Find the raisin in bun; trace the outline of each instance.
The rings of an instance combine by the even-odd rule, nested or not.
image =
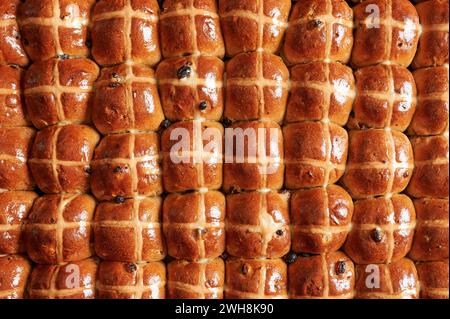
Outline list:
[[[0,29],[0,64],[14,64],[23,67],[27,66],[29,60],[23,46],[22,41],[17,22],[18,8],[19,8],[20,0],[5,0],[0,3],[0,18],[2,22]]]
[[[355,72],[356,84],[357,92],[351,116],[347,125],[350,129],[381,128],[389,128],[403,132],[407,129],[413,117],[416,107],[417,94],[415,82],[413,76],[406,68],[394,65],[378,65],[361,68]]]
[[[283,135],[280,127],[277,123],[269,121],[254,121],[250,122],[239,122],[232,125],[231,130],[227,132],[226,140],[228,144],[225,153],[224,176],[223,188],[225,192],[232,192],[247,191],[265,189],[278,190],[282,188],[284,177],[284,160]]]
[[[158,19],[159,21],[159,7],[156,0],[129,0],[117,1],[101,0],[96,2],[93,12],[92,23],[92,54],[97,63],[103,66],[118,64],[128,61],[132,61],[152,66],[157,64],[161,58],[161,52],[158,34],[159,30]]]
[[[0,299],[24,299],[26,296],[26,289],[28,280],[32,267],[30,262],[26,258],[19,255],[8,255],[6,256],[0,256]]]
[[[22,39],[25,49],[31,60],[36,61],[46,60],[53,57],[66,55],[75,57],[88,56],[90,52],[88,45],[88,33],[91,9],[95,1],[93,0],[76,0],[66,1],[40,0],[25,0],[20,8],[19,19],[19,24],[21,28]]]
[[[352,107],[355,96],[355,81],[352,69],[342,64],[335,62],[314,62],[310,63],[297,65],[291,68],[290,93],[284,123],[291,123],[305,121],[329,121],[338,125],[343,126],[347,123]]]
[[[42,196],[36,200],[26,222],[24,233],[24,239],[25,247],[29,257],[35,262],[41,264],[60,264],[72,261],[79,261],[89,257],[93,254],[92,239],[92,224],[96,203],[93,197],[85,194],[81,195],[55,194]]]
[[[336,124],[324,122],[301,122],[287,125],[283,128],[286,157],[286,161],[285,186],[290,189],[308,188],[315,187],[324,187],[335,182],[340,179],[344,172],[347,159],[348,145],[348,135],[346,130]]]
[[[292,245],[292,251],[298,252],[318,254],[336,251],[343,245],[351,228],[351,223],[354,207],[353,202],[349,194],[341,187],[334,185],[330,185],[325,188],[318,188],[302,190],[293,193],[290,204],[291,209]]]
[[[192,120],[198,118],[202,118],[214,121],[219,121],[222,117],[224,105],[224,65],[223,61],[215,57],[207,56],[189,56],[187,57],[176,57],[163,60],[158,66],[156,73],[158,80],[160,94],[165,116],[171,121],[175,121]]]
[[[23,70],[13,65],[6,65],[0,64],[0,127],[8,127],[31,126],[26,111],[25,104],[22,97],[22,90]]]
[[[162,187],[160,161],[159,153],[160,149],[159,134],[153,133],[137,133],[115,134],[105,136],[101,141],[95,151],[95,155],[92,164],[92,169],[91,186],[93,194],[100,200],[111,200],[117,197],[126,198],[138,196],[153,196],[161,194],[163,190]]]
[[[9,190],[33,190],[35,185],[34,181],[27,163],[30,156],[32,146],[35,136],[35,130],[27,127],[8,127],[6,128],[0,128],[0,189]]]
[[[221,58],[225,55],[225,50],[218,13],[217,2],[213,0],[204,0],[200,1],[194,0],[164,0],[162,7],[162,12],[160,18],[160,33],[162,52],[164,58],[187,55],[192,54],[196,55],[200,54],[208,56],[215,56]]]
[[[356,299],[418,299],[419,295],[419,281],[416,268],[413,262],[406,257],[390,264],[384,264],[356,265]]]
[[[125,262],[112,262],[104,261],[100,263],[98,270],[96,288],[97,286],[97,298],[102,299],[165,299],[166,271],[164,263],[160,262],[129,263]]]
[[[175,258],[196,261],[204,259],[212,259],[220,256],[225,251],[225,198],[223,194],[217,191],[209,191],[207,192],[192,192],[184,194],[170,194],[164,199],[163,214],[163,227],[169,255]]]
[[[286,28],[291,6],[291,1],[287,0],[265,0],[261,1],[255,0],[222,0],[218,3],[222,29],[226,47],[226,52],[228,56],[233,56],[239,53],[263,50],[270,53],[277,53],[280,49]]]
[[[86,125],[68,125],[64,126],[50,126],[38,132],[33,145],[29,162],[30,168],[37,185],[44,193],[58,193],[62,192],[71,193],[85,193],[89,191],[90,169],[90,163],[92,159],[95,148],[100,138],[98,132]]]
[[[289,226],[289,194],[272,191],[267,192],[256,191],[227,195],[227,253],[233,256],[244,258],[278,258],[287,254],[290,250],[291,238]]]
[[[223,299],[225,268],[223,260],[220,258],[209,260],[205,260],[197,262],[190,262],[182,260],[174,261],[170,262],[167,266],[167,275],[168,279],[167,286],[167,298],[172,299]]]
[[[38,196],[36,193],[28,191],[9,191],[0,193],[0,255],[7,254],[16,254],[24,251],[23,242],[23,225],[32,207],[34,202]]]
[[[93,104],[93,121],[96,127],[102,134],[122,133],[135,130],[146,131],[157,131],[164,117],[158,93],[154,71],[150,68],[143,65],[128,63],[107,68],[103,68],[101,74],[96,83],[96,89]]]
[[[192,190],[198,190],[205,188],[212,190],[217,190],[221,188],[223,179],[222,172],[223,163],[222,154],[223,129],[222,125],[216,122],[203,121],[190,121],[178,122],[172,125],[162,133],[161,139],[163,156],[163,175],[164,187],[167,192],[182,192]]]
[[[403,191],[410,181],[414,166],[413,157],[413,152],[410,141],[404,134],[394,130],[373,129],[350,131],[349,157],[346,168],[346,171],[342,181],[345,186],[354,199],[366,198],[374,196],[380,196],[392,193],[399,193]]]
[[[24,81],[24,95],[30,120],[38,129],[57,124],[74,124],[91,123],[91,118],[92,104],[94,89],[94,82],[97,78],[99,74],[99,68],[93,61],[84,58],[68,59],[54,59],[36,62],[30,66],[26,73]]]
[[[411,248],[416,222],[416,216],[413,202],[405,195],[399,194],[389,198],[383,197],[373,198],[356,201],[354,213],[352,221],[352,227],[344,247],[345,251],[352,259],[356,264],[373,264],[392,263],[406,256]]]
[[[416,7],[420,20],[422,31],[417,52],[412,65],[415,68],[420,68],[432,66],[439,66],[449,62],[449,0],[431,0],[417,5]]]
[[[283,54],[288,63],[292,65],[303,63],[318,61],[333,61],[345,63],[349,61],[352,50],[353,42],[353,14],[352,10],[344,0],[303,0],[297,2],[293,7],[289,20],[288,28],[286,32]]]
[[[352,299],[354,294],[355,278],[355,271],[353,263],[350,258],[343,253],[339,251],[320,255],[304,257],[298,257],[294,263],[290,264],[288,269],[289,281],[289,296],[293,299]]]
[[[228,258],[226,262],[226,280],[225,297],[228,299],[287,299],[287,283],[288,279],[287,274],[287,267],[283,260],[279,259],[250,259]]]
[[[420,283],[420,295],[421,299],[449,299],[449,264],[448,259],[441,261],[420,263],[416,264],[416,266]]]
[[[29,279],[28,292],[30,299],[95,299],[95,289],[98,265],[94,259],[85,259],[84,261],[72,262],[60,265],[37,265],[33,270]]]
[[[104,260],[113,261],[135,262],[150,261],[158,261],[163,259],[166,254],[166,249],[162,232],[161,221],[161,213],[162,199],[159,197],[148,197],[146,198],[137,198],[129,199],[117,198],[112,202],[103,202],[98,205],[95,216],[94,232],[95,238],[95,248],[96,254]]]
[[[413,4],[407,0],[367,0],[357,5],[353,8],[355,19],[356,28],[354,45],[352,55],[352,65],[357,68],[387,62],[407,67],[411,64],[415,55],[417,48],[420,30],[419,17]]]
[[[413,244],[408,257],[416,261],[436,261],[449,258],[449,199],[425,198],[423,199],[418,199],[414,201],[417,217],[417,225],[415,231]]]

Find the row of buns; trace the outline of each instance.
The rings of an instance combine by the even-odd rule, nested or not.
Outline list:
[[[352,9],[344,0],[299,1],[292,5],[290,0],[266,1],[263,6],[256,0],[238,1],[234,0],[208,1],[189,0],[165,0],[160,8],[156,0],[138,1],[88,1],[74,0],[67,3],[51,0],[26,0],[21,4],[19,0],[2,1],[0,13],[4,20],[0,28],[5,36],[1,42],[1,62],[11,63],[23,66],[28,65],[27,53],[32,61],[44,60],[59,55],[88,56],[90,51],[99,65],[114,65],[130,60],[154,66],[163,58],[199,53],[222,58],[226,52],[228,56],[260,49],[273,53],[280,51],[290,64],[294,64],[327,59],[347,63],[350,59],[355,67],[359,67],[389,61],[406,66],[412,62],[418,46],[418,53],[413,63],[415,67],[435,66],[448,62],[448,29],[444,28],[448,20],[448,0],[434,0],[414,5],[407,0],[367,0]],[[418,45],[420,33],[423,39]],[[353,37],[353,26],[357,31]]]
[[[414,299],[419,297],[426,298],[448,298],[448,260],[436,262],[414,264],[411,260],[405,258],[388,265],[356,265],[343,253],[337,252],[319,256],[300,256],[288,266],[282,259],[266,260],[227,258],[225,262],[220,258],[202,262],[171,261],[166,265],[160,262],[140,263],[110,262],[91,259],[60,265],[37,265],[32,271],[29,262],[18,254],[0,258],[3,279],[0,283],[0,298],[21,298],[26,297],[34,299],[90,299],[94,298],[123,299],[131,298],[146,299],[172,298],[177,299],[208,299],[212,298],[245,299],[297,299],[341,299],[358,298],[395,299],[399,298]]]

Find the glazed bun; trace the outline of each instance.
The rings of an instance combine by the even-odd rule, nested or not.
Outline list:
[[[25,258],[19,255],[8,255],[6,256],[0,256],[0,299],[24,299],[26,295],[26,289],[28,280],[32,267],[30,262]]]
[[[25,104],[22,97],[22,83],[24,72],[22,69],[13,65],[6,65],[0,64],[0,127],[8,127],[31,126],[26,112]]]
[[[420,263],[419,262],[416,266],[420,283],[420,297],[423,299],[449,299],[449,264],[448,260],[443,260],[443,261]]]

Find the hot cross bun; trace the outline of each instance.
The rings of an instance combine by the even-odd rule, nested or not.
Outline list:
[[[41,264],[60,264],[66,262],[82,260],[89,257],[93,254],[92,243],[93,238],[91,229],[96,203],[93,197],[85,194],[81,195],[67,195],[53,194],[42,196],[36,200],[26,222],[24,233],[24,244],[29,257],[35,262]]]
[[[50,126],[38,132],[33,145],[29,162],[30,169],[38,187],[45,193],[58,193],[62,192],[71,193],[85,193],[89,191],[89,183],[91,170],[90,166],[95,147],[100,139],[99,135],[95,130],[88,126],[82,125],[68,125],[64,126]]]
[[[354,208],[352,199],[348,193],[340,187],[335,185],[330,185],[325,188],[317,188],[297,191],[291,196],[292,242],[292,251],[300,253],[311,253],[318,254],[336,251],[343,245],[351,228],[351,222]]]
[[[411,178],[414,166],[413,157],[413,152],[410,141],[404,134],[394,130],[372,129],[350,131],[349,157],[345,174],[342,181],[345,186],[354,199],[366,198],[374,196],[380,196],[392,193],[400,193],[405,189]]]
[[[167,289],[167,297],[171,299],[223,299],[225,268],[223,260],[220,258],[209,260],[205,260],[197,262],[179,261],[172,261],[167,266],[167,274],[168,278]]]
[[[161,52],[159,38],[159,7],[156,0],[123,0],[119,1],[101,0],[96,3],[93,11],[92,24],[92,54],[97,63],[101,65],[112,65],[122,63],[128,61],[145,64],[152,66],[157,64],[161,59]]]
[[[96,211],[94,229],[96,254],[104,260],[129,262],[156,261],[162,260],[166,254],[166,249],[162,232],[161,221],[161,213],[162,199],[159,197],[153,197],[128,199],[116,198],[114,202],[103,202],[99,204]]]
[[[353,43],[353,14],[352,10],[344,0],[303,0],[297,2],[293,7],[290,17],[283,50],[283,54],[287,61],[292,65],[303,63],[318,61],[335,61],[345,63],[349,61],[351,54]]]
[[[92,104],[94,88],[94,82],[97,78],[99,73],[99,68],[93,61],[84,58],[68,59],[61,60],[56,58],[38,62],[31,65],[26,73],[24,81],[24,94],[28,112],[31,122],[39,129],[52,125],[73,123],[74,124],[89,123],[91,119]]]
[[[255,192],[245,192],[237,194],[231,194],[227,196],[227,251],[230,255],[242,258],[278,258],[284,256],[289,252],[291,243],[291,236],[289,226],[289,193],[279,193],[274,191],[264,192],[253,191]]]
[[[344,248],[346,252],[356,264],[378,264],[394,262],[406,256],[410,249],[413,240],[414,230],[416,223],[416,216],[413,202],[405,195],[394,195],[390,198],[380,197],[361,200],[355,202],[355,208],[352,221],[352,228],[348,235]]]
[[[53,57],[66,55],[77,57],[84,57],[89,55],[90,49],[88,32],[91,9],[96,0],[73,0],[69,1],[57,0],[25,0],[21,6],[19,12],[19,24],[21,28],[22,39],[25,49],[31,60],[36,61],[46,60]]]
[[[227,56],[233,56],[239,53],[263,50],[270,53],[275,53],[279,51],[284,36],[291,7],[291,1],[287,0],[244,0],[221,0],[219,3],[219,9],[222,28],[226,47]]]
[[[162,187],[160,161],[160,143],[158,133],[127,133],[125,134],[116,134],[105,136],[101,141],[95,151],[95,155],[92,164],[92,171],[91,186],[93,194],[100,200],[111,200],[115,198],[127,198],[137,196],[153,196],[161,194],[163,190]]]
[[[0,127],[10,127],[29,126],[30,124],[28,117],[26,113],[25,104],[22,98],[22,87],[23,71],[18,67],[11,65],[4,65],[0,64]]]
[[[279,259],[249,259],[229,258],[226,262],[226,282],[225,295],[227,299],[287,299],[288,296],[287,291],[287,267],[283,260]]]
[[[420,297],[423,299],[449,299],[449,263],[448,259],[441,261],[420,263],[416,264],[416,266],[420,283]]]
[[[225,50],[218,13],[217,2],[214,0],[165,0],[162,7],[160,26],[160,32],[162,53],[165,58],[192,54],[197,55],[215,56],[221,58],[225,55]]]
[[[26,289],[28,280],[32,267],[30,262],[25,258],[19,255],[9,255],[5,256],[0,256],[0,299],[23,299],[26,295]]]
[[[196,261],[203,259],[210,259],[218,257],[225,251],[225,198],[222,193],[215,191],[207,192],[194,192],[183,194],[170,194],[164,199],[163,218],[163,227],[169,255],[175,258]]]
[[[97,297],[101,299],[165,299],[166,271],[164,263],[160,262],[131,263],[121,262],[112,262],[104,261],[100,263],[97,276]]]

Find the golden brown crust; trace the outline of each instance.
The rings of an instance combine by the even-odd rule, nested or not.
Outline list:
[[[355,202],[355,208],[352,223],[352,227],[344,247],[345,251],[352,259],[356,264],[378,264],[394,262],[406,256],[410,249],[413,240],[414,230],[416,223],[416,216],[413,202],[405,195],[394,195],[390,198],[383,197],[360,200]]]
[[[221,29],[218,13],[217,3],[213,0],[166,0],[164,1],[160,20],[160,33],[162,53],[165,58],[195,54],[200,54],[210,56],[223,57],[225,53],[225,49]]]
[[[416,269],[414,263],[406,258],[404,258],[388,265],[384,264],[377,265],[373,264],[369,265],[356,265],[356,293],[355,298],[360,299],[417,299],[419,296],[419,283]]]
[[[254,121],[252,122],[242,122],[232,125],[230,133],[226,138],[228,151],[225,149],[224,179],[223,188],[225,192],[246,191],[265,189],[277,190],[282,188],[284,177],[284,160],[283,135],[280,127],[277,123],[269,121],[260,122]]]
[[[406,67],[410,65],[415,55],[418,43],[419,35],[419,17],[413,4],[407,0],[367,0],[353,8],[356,26],[355,39],[352,56],[352,65],[355,67],[362,67],[377,64],[383,62],[391,62]],[[373,18],[377,14],[380,20]]]
[[[229,258],[226,262],[226,280],[225,297],[228,299],[287,299],[287,265],[280,259],[249,259]]]
[[[413,76],[406,68],[393,65],[379,65],[362,68],[355,72],[357,92],[351,116],[347,125],[351,129],[380,128],[389,128],[403,132],[407,129],[413,117],[416,107],[417,92]]]
[[[190,56],[186,57],[171,58],[163,60],[158,66],[156,73],[158,80],[160,94],[165,116],[171,121],[175,121],[192,120],[199,117],[214,121],[218,121],[222,117],[224,105],[224,63],[219,58],[208,56]]]
[[[224,116],[230,120],[235,121],[264,120],[270,120],[280,123],[285,114],[288,95],[287,84],[289,77],[289,71],[281,58],[272,54],[261,52],[254,52],[250,53],[242,53],[234,57],[227,63],[226,72],[227,87],[226,90],[226,104]]]
[[[407,193],[411,196],[417,198],[431,197],[442,198],[449,198],[449,143],[448,136],[442,135],[438,136],[412,138],[411,141],[414,152],[415,167],[413,175],[407,189]]]
[[[11,190],[33,190],[35,185],[33,178],[27,164],[35,136],[35,129],[24,127],[9,127],[0,129],[0,189]]]
[[[90,170],[89,166],[94,153],[94,149],[100,139],[99,135],[95,130],[88,126],[82,125],[67,125],[65,126],[54,126],[48,127],[38,132],[33,145],[29,162],[30,169],[39,188],[46,193],[58,193],[62,192],[71,193],[85,193],[89,191]]]
[[[348,67],[339,63],[331,62],[314,62],[310,63],[297,65],[291,69],[291,86],[285,119],[285,123],[299,122],[304,121],[329,121],[338,125],[343,126],[347,123],[354,99],[355,95],[355,81],[352,70]]]
[[[358,199],[385,195],[393,193],[400,193],[406,188],[411,178],[414,164],[412,147],[410,142],[406,136],[400,132],[392,130],[372,129],[366,130],[355,130],[349,132],[350,139],[349,156],[345,174],[342,181],[345,186],[354,199]]]
[[[343,175],[348,151],[348,133],[341,127],[331,123],[313,122],[303,122],[288,125],[283,128],[286,157],[286,169],[285,186],[290,189],[294,189],[327,186],[334,183]]]
[[[161,213],[162,199],[159,197],[148,197],[141,199],[131,199],[121,202],[103,202],[99,204],[96,211],[94,229],[96,254],[104,260],[113,261],[135,262],[148,261],[158,261],[163,259],[166,254],[166,249],[163,236],[161,224]]]
[[[408,256],[413,260],[418,261],[436,261],[450,258],[449,257],[449,199],[424,198],[426,199],[419,199],[414,201],[417,217],[417,224],[414,236],[414,240]]]
[[[291,199],[292,237],[292,250],[295,252],[311,253],[318,254],[336,251],[341,248],[345,241],[350,230],[354,207],[353,202],[350,196],[345,190],[338,186],[334,185],[330,185],[325,188],[310,189],[298,191],[293,194]]]
[[[18,25],[17,22],[17,17],[20,0],[5,0],[0,3],[0,19],[2,22],[0,26],[0,64],[14,64],[23,67],[27,66],[29,62],[28,58],[23,47]]]
[[[289,252],[291,243],[291,238],[289,226],[290,221],[289,216],[289,193],[278,193],[273,191],[267,192],[255,192],[232,194],[227,196],[227,253],[233,256],[244,258],[278,258],[284,256]]]
[[[443,134],[448,130],[449,122],[449,70],[447,65],[440,67],[435,67],[425,68],[414,71],[413,75],[417,86],[418,98],[417,108],[410,126],[407,132],[412,135],[434,135]]]
[[[164,263],[160,262],[141,263],[135,264],[123,262],[111,262],[105,261],[100,263],[97,276],[97,298],[102,299],[165,299],[166,270]]]
[[[158,93],[154,71],[147,66],[135,64],[127,63],[116,66],[102,69],[101,74],[96,83],[95,97],[93,103],[93,121],[96,127],[102,134],[106,134],[126,132],[133,130],[150,131],[156,131],[164,119],[164,115],[162,109]]]
[[[289,279],[289,297],[293,299],[352,299],[354,294],[355,278],[355,271],[353,263],[344,253],[339,251],[321,255],[306,257],[299,257],[293,264],[289,265],[288,271]]]
[[[92,44],[92,54],[97,63],[101,65],[112,65],[122,63],[128,61],[132,61],[152,66],[157,64],[161,58],[161,53],[159,39],[159,27],[158,23],[159,17],[159,7],[156,0],[101,0],[96,3],[93,11]]]
[[[292,65],[303,63],[328,60],[346,63],[349,61],[353,44],[353,14],[352,10],[344,0],[303,0],[297,2],[293,7],[290,17],[283,50],[283,54],[287,61]]]
[[[0,255],[7,254],[16,254],[24,251],[22,236],[23,232],[23,225],[28,215],[35,200],[38,196],[36,193],[27,191],[12,191],[0,193]]]
[[[166,197],[164,201],[163,214],[163,227],[169,255],[177,259],[183,259],[191,261],[196,261],[204,259],[212,259],[220,256],[225,251],[225,198],[223,194],[217,191],[212,191],[208,192],[195,192],[184,194],[171,194]]]
[[[29,257],[35,262],[41,264],[60,264],[66,262],[82,260],[89,257],[93,254],[92,239],[92,222],[96,204],[94,198],[89,195],[59,195],[55,194],[42,196],[36,200],[26,222],[24,233],[24,244]]]
[[[417,5],[416,7],[421,23],[422,31],[417,52],[412,65],[415,69],[426,67],[435,66],[439,66],[449,62],[449,30],[448,26],[449,22],[449,0],[431,0]]]
[[[88,39],[88,28],[91,9],[96,0],[74,0],[68,1],[40,0],[25,0],[21,6],[19,12],[19,23],[25,49],[32,61],[42,61],[54,57],[63,55],[76,56],[88,56],[90,51],[86,43]]]
[[[162,187],[160,161],[159,154],[160,150],[159,137],[158,133],[129,133],[125,134],[116,134],[105,136],[101,141],[95,151],[95,155],[92,164],[92,171],[91,186],[93,194],[100,200],[110,200],[117,197],[151,196],[160,195],[163,191]]]
[[[167,291],[167,298],[174,299],[223,299],[224,280],[225,274],[225,268],[223,260],[220,257],[212,260],[199,262],[175,261],[170,262],[167,266],[167,274],[168,278]]]
[[[23,71],[18,67],[10,65],[4,65],[0,64],[0,127],[8,127],[31,126],[26,111],[25,104],[22,98],[22,85]]]
[[[25,292],[29,275],[31,271],[31,265],[29,261],[25,258],[19,255],[0,256],[0,299],[23,299],[26,293]]]
[[[222,0],[218,2],[222,29],[226,47],[227,56],[233,56],[239,53],[263,50],[270,53],[277,53],[280,49],[282,40],[284,36],[291,7],[291,0],[265,0],[261,1],[255,0]]]
[[[82,261],[73,262],[61,265],[38,265],[34,268],[29,280],[28,293],[30,299],[95,299],[95,287],[97,270],[98,266],[96,261],[92,259],[86,259]]]
[[[28,113],[31,121],[38,129],[57,124],[72,124],[90,123],[92,106],[94,81],[96,80],[99,74],[99,68],[93,61],[83,58],[76,58],[74,59],[51,59],[44,61],[37,62],[31,65],[27,71],[24,80],[24,95]]]
[[[416,266],[420,283],[420,295],[421,299],[449,299],[449,263],[447,259],[443,261],[431,262],[420,263],[416,264]]]
[[[211,190],[216,190],[221,188],[223,179],[222,175],[223,161],[222,157],[223,151],[223,129],[222,125],[216,122],[185,121],[176,123],[171,126],[163,132],[161,138],[163,157],[163,175],[164,187],[167,192],[182,192],[192,190],[199,190],[202,188],[207,188]]]

